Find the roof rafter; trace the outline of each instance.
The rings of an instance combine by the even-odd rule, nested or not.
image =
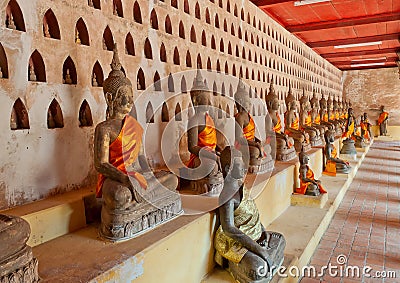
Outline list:
[[[292,0],[252,0],[253,3],[257,6],[261,8],[264,7],[276,4],[284,3],[289,2],[295,2]]]
[[[286,28],[289,32],[294,33],[298,33],[308,31],[312,31],[328,29],[342,27],[346,27],[384,22],[399,21],[400,19],[400,13],[386,13],[382,14],[355,18],[350,18],[328,21],[320,22],[297,25],[287,26]]]
[[[308,42],[307,45],[312,48],[328,47],[341,45],[354,44],[366,43],[378,41],[395,40],[399,39],[399,35],[398,33],[395,33],[391,34],[387,34],[371,36],[364,37],[352,38],[334,40],[322,41],[312,42]]]
[[[381,55],[393,53],[397,51],[397,48],[384,48],[386,49],[372,50],[357,51],[345,52],[325,53],[321,53],[320,55],[326,59],[338,58],[347,57],[361,56],[368,55]]]

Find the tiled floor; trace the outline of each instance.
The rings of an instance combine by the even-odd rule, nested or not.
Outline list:
[[[342,270],[343,276],[330,276],[335,275],[334,271],[330,272],[326,270],[322,276],[316,276],[312,278],[304,277],[301,283],[322,282],[334,283],[339,282],[400,282],[400,142],[389,142],[375,141],[360,168],[357,174],[312,257],[309,265],[315,267],[317,271],[323,266],[330,264],[337,267],[338,274]],[[398,278],[370,278],[362,275],[364,267],[371,267],[369,274],[373,276],[382,271],[395,271]],[[351,271],[350,266],[360,268],[360,277],[352,276],[357,273]],[[345,264],[339,265],[337,261],[338,256],[345,260]],[[346,270],[349,276],[345,276]]]

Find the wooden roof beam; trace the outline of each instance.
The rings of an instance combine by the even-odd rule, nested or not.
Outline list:
[[[378,23],[396,21],[400,21],[400,13],[398,12],[396,13],[387,13],[369,16],[360,17],[356,18],[351,18],[335,20],[297,25],[287,26],[286,28],[289,32],[294,33],[299,33],[308,31],[312,31],[328,29],[343,27],[347,27],[361,25]]]
[[[284,3],[289,2],[295,2],[292,0],[251,0],[256,6],[261,7],[259,8],[265,7],[276,4]]]
[[[335,46],[351,44],[357,44],[373,42],[380,41],[394,40],[398,40],[399,39],[399,35],[398,33],[395,33],[391,34],[385,34],[373,36],[362,37],[352,38],[333,40],[324,41],[312,42],[307,43],[308,46],[312,48],[328,47]]]
[[[399,49],[397,48],[387,48],[383,49],[372,50],[358,51],[345,52],[325,53],[321,53],[320,55],[326,59],[340,58],[347,57],[361,56],[368,55],[379,55],[390,54],[395,52]]]

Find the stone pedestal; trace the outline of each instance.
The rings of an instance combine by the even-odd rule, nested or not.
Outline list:
[[[341,158],[342,157],[343,154],[348,155],[356,155],[357,153],[355,146],[355,142],[354,141],[350,139],[347,139],[343,141],[343,145],[340,151]]]
[[[291,205],[294,206],[314,207],[316,207],[323,208],[325,205],[328,199],[328,193],[324,193],[326,194],[321,194],[318,196],[313,196],[297,194],[293,194],[291,198]]]
[[[30,234],[30,229],[29,225],[26,221],[19,217],[4,215],[0,215],[0,283],[12,283],[16,282],[31,283],[39,282],[38,269],[38,261],[33,256],[31,247],[27,246],[26,243]]]

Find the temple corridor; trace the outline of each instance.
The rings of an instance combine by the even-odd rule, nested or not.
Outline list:
[[[310,261],[309,265],[318,268],[329,264],[337,265],[337,257],[345,254],[347,265],[361,267],[368,266],[372,267],[371,276],[376,271],[397,271],[397,278],[380,279],[376,278],[359,278],[331,277],[327,273],[320,279],[303,278],[302,283],[323,282],[399,282],[400,272],[400,204],[399,200],[400,168],[400,141],[375,141],[341,203]]]

